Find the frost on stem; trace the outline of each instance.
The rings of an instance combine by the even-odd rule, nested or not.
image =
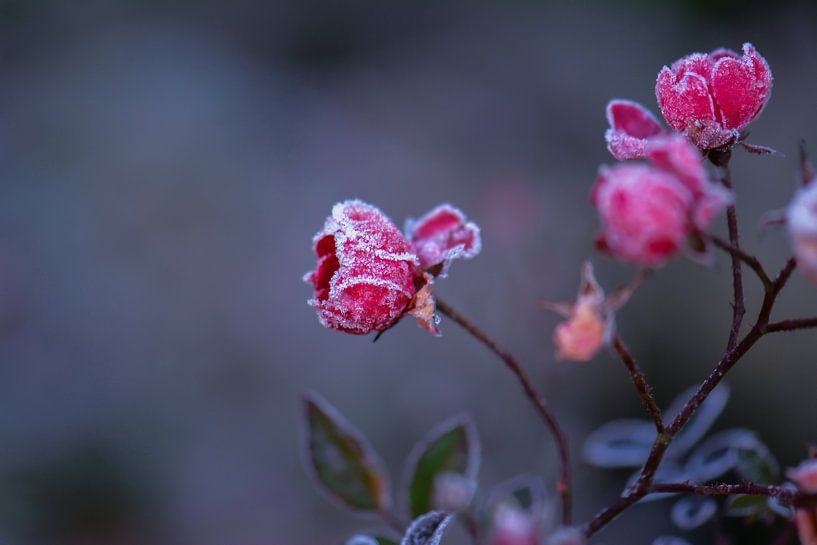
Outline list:
[[[677,60],[671,67],[665,66],[658,75],[656,86],[656,94],[661,111],[669,125],[686,136],[702,150],[720,148],[737,140],[741,130],[751,123],[761,112],[768,100],[772,90],[772,74],[767,62],[750,43],[745,43],[742,56],[728,49],[718,49],[708,54],[694,53]]]

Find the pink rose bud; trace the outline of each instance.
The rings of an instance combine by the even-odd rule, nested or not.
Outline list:
[[[406,238],[411,242],[420,262],[420,267],[424,270],[430,270],[435,275],[445,276],[450,261],[457,258],[472,258],[479,254],[481,247],[480,231],[478,226],[472,222],[467,222],[464,214],[459,210],[448,204],[442,204],[418,220],[408,219],[406,223]]]
[[[786,212],[787,225],[798,267],[812,282],[817,283],[817,177],[798,191]]]
[[[328,328],[355,334],[364,334],[383,331],[395,323],[403,314],[415,291],[414,279],[418,260],[410,245],[396,226],[377,208],[358,200],[351,200],[335,205],[322,230],[314,238],[314,248],[318,261],[316,269],[306,274],[304,280],[313,284],[315,293],[308,303],[316,308],[320,322]]]
[[[610,127],[605,133],[608,149],[616,159],[621,160],[635,159],[645,157],[647,153],[647,145],[650,139],[665,133],[664,130],[651,112],[638,103],[629,100],[613,99],[607,105],[606,114]]]
[[[817,459],[807,459],[795,468],[791,468],[787,470],[786,474],[788,478],[795,482],[800,490],[809,494],[817,494]]]
[[[662,69],[658,75],[656,86],[656,94],[661,111],[670,127],[686,135],[695,145],[704,150],[722,147],[734,141],[742,130],[758,116],[769,99],[772,87],[772,75],[766,60],[747,42],[743,47],[743,56],[729,50],[719,49],[709,54],[697,53],[691,54]]]
[[[534,517],[518,508],[510,505],[500,505],[494,514],[493,521],[493,531],[490,541],[490,545],[538,545],[539,539],[538,523]]]
[[[586,362],[592,359],[602,347],[609,343],[612,336],[612,313],[608,313],[604,293],[594,276],[592,264],[586,261],[582,269],[582,283],[575,304],[571,305],[558,305],[548,304],[548,308],[566,316],[568,320],[559,324],[554,331],[554,341],[558,359],[580,362]]]
[[[592,200],[598,210],[603,226],[598,242],[599,247],[620,259],[651,267],[660,266],[681,249],[686,247],[689,236],[697,231],[705,229],[715,216],[731,202],[731,194],[708,180],[701,155],[680,137],[659,137],[650,141],[645,150],[653,165],[624,163],[610,168],[603,168],[593,190]]]

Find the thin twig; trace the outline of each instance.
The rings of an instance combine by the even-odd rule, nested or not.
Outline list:
[[[745,312],[741,260],[736,254],[731,254],[733,283],[733,317],[726,351],[730,351],[736,346]],[[727,222],[730,245],[740,251],[739,235],[736,208],[733,204],[727,207]],[[722,184],[729,189],[732,189],[731,172],[729,166],[729,154],[720,165]]]
[[[793,331],[802,329],[817,328],[817,317],[813,318],[807,318],[783,320],[773,323],[768,324],[765,328],[765,332]]]
[[[648,493],[683,493],[701,495],[729,495],[736,494],[777,498],[784,503],[791,504],[800,496],[800,492],[779,486],[762,485],[754,483],[740,483],[736,484],[720,483],[705,485],[699,485],[686,482],[682,483],[664,483],[651,485]]]
[[[483,331],[452,307],[436,297],[436,308],[441,313],[454,321],[503,360],[507,367],[511,370],[518,380],[526,395],[552,434],[556,443],[560,460],[561,474],[558,486],[562,504],[562,523],[569,526],[571,520],[571,485],[569,459],[567,439],[558,421],[542,395],[536,391],[527,375],[514,355],[501,346]]]
[[[630,353],[620,336],[616,336],[613,342],[613,346],[627,368],[638,393],[648,410],[655,424],[658,435],[664,434],[665,428],[661,411],[656,402],[651,387],[646,380],[646,376]]]
[[[730,242],[725,241],[714,235],[710,235],[710,239],[713,244],[731,255],[739,259],[753,270],[763,284],[764,288],[768,288],[771,284],[771,280],[762,265],[756,257],[748,254],[739,248],[734,246]]]

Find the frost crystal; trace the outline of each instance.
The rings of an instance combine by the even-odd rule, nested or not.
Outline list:
[[[730,50],[720,49],[709,54],[695,53],[686,56],[660,71],[656,83],[656,94],[661,111],[669,125],[674,129],[685,134],[695,145],[704,150],[725,146],[738,138],[740,130],[746,127],[761,113],[771,94],[772,82],[771,70],[765,60],[750,43],[745,43],[742,56]]]

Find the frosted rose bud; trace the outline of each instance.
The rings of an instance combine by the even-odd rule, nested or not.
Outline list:
[[[798,190],[786,213],[788,230],[799,269],[813,282],[817,284],[817,177],[806,186]]]
[[[616,159],[621,160],[635,159],[645,157],[647,153],[647,146],[650,139],[665,133],[663,129],[652,113],[640,104],[629,100],[615,99],[609,102],[606,109],[606,117],[611,127],[605,133],[608,149]]]
[[[787,470],[786,475],[788,478],[795,482],[800,490],[809,494],[817,494],[817,459],[807,459],[795,468],[791,468]]]
[[[608,343],[612,335],[612,320],[608,319],[604,293],[595,278],[591,262],[586,262],[582,269],[582,283],[576,301],[573,305],[561,305],[547,304],[548,308],[568,318],[568,320],[559,324],[554,331],[554,343],[556,347],[557,358],[571,361],[584,362],[591,360],[603,346]]]
[[[651,267],[660,266],[681,249],[688,249],[693,253],[700,253],[701,249],[693,249],[687,244],[689,236],[705,229],[717,215],[732,201],[732,194],[725,189],[710,182],[706,174],[701,154],[680,136],[659,136],[650,140],[644,149],[652,164],[625,163],[609,168],[603,168],[593,190],[592,199],[598,210],[603,225],[602,232],[597,242],[600,248],[620,259]]]
[[[308,303],[316,308],[320,322],[329,328],[355,334],[366,334],[387,329],[401,317],[415,292],[414,279],[418,260],[408,242],[396,226],[377,208],[358,200],[349,200],[335,205],[322,230],[314,238],[314,249],[319,261],[316,268],[303,278],[314,285],[314,296]]]
[[[632,164],[626,163],[602,169],[593,191],[593,201],[601,217],[603,233],[597,241],[600,247],[620,259],[651,267],[661,265],[681,249],[691,228],[690,215],[693,202],[692,194],[674,175],[644,164]]]
[[[698,147],[705,150],[721,147],[734,141],[742,130],[758,116],[769,99],[772,87],[772,74],[766,60],[747,42],[743,47],[743,55],[722,48],[709,54],[696,53],[685,56],[659,72],[656,84],[656,94],[661,111],[670,127],[684,134]]]
[[[447,204],[442,204],[416,221],[410,218],[406,222],[406,238],[410,240],[419,259],[420,267],[424,270],[436,269],[432,273],[444,276],[450,261],[457,258],[473,258],[481,251],[481,243],[479,227],[475,223],[467,221],[465,216],[459,209]]]

